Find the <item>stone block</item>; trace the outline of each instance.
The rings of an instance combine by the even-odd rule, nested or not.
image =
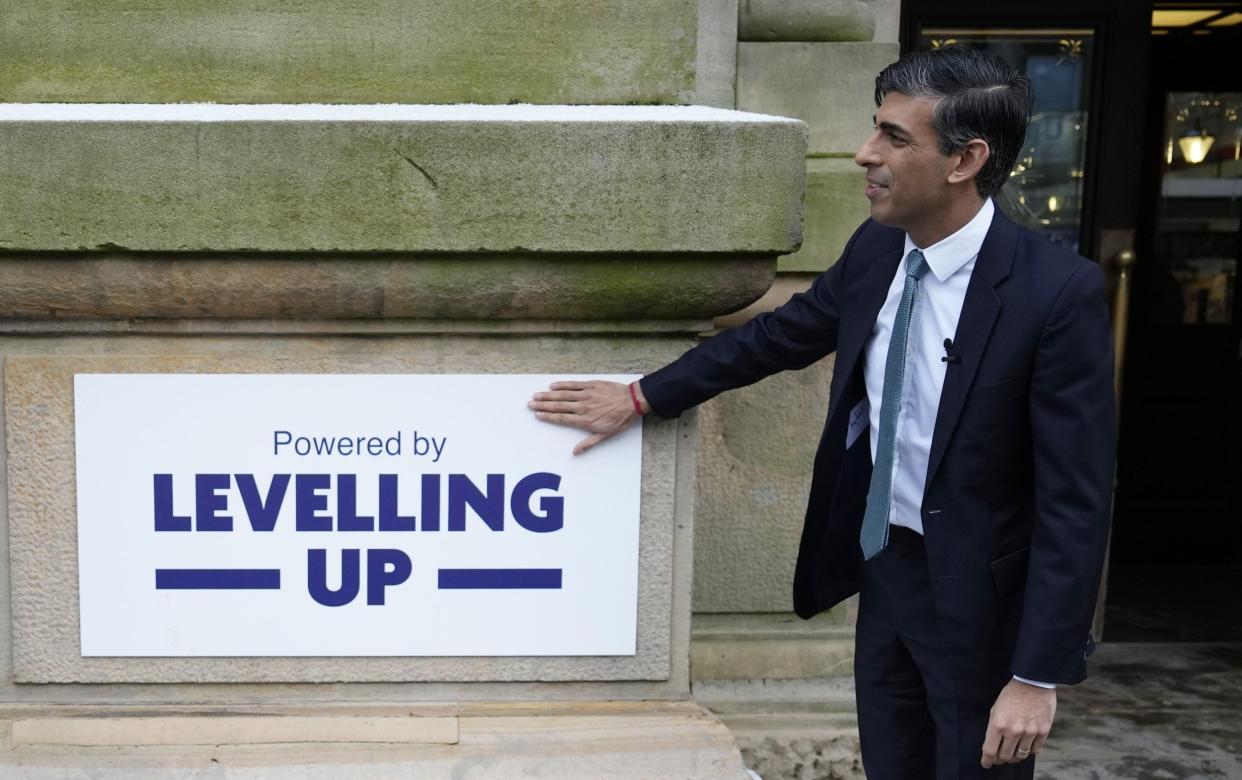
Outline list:
[[[243,745],[299,743],[397,743],[452,744],[458,742],[458,718],[454,716],[427,717],[367,716],[336,717],[320,715],[220,715],[201,717],[143,715],[124,717],[52,717],[21,719],[13,722],[10,736],[12,746],[45,745],[100,747],[174,745]]]
[[[0,319],[84,322],[97,319],[276,320],[505,320],[706,320],[719,313],[735,310],[761,296],[774,281],[776,262],[773,255],[508,253],[353,253],[348,255],[224,253],[144,253],[103,251],[84,253],[0,253]]]
[[[697,45],[696,50],[696,89],[691,101],[694,105],[704,105],[732,109],[735,105],[735,88],[738,17],[738,0],[699,0]]]
[[[840,607],[806,621],[791,613],[695,615],[691,643],[691,674],[696,683],[705,680],[799,679],[804,678],[850,677],[853,671],[854,633],[852,625],[842,625],[848,609]]]
[[[741,0],[739,11],[739,41],[871,41],[875,27],[871,6],[862,0]]]
[[[0,106],[0,248],[12,250],[297,251],[576,252],[788,252],[799,244],[806,126],[796,120],[701,107],[437,106],[214,106]]]
[[[695,93],[699,0],[532,0],[516,3],[505,0],[355,0],[346,4],[301,0],[178,0],[133,0],[123,3],[86,3],[75,0],[8,0],[0,10],[0,102],[48,102],[407,103],[688,103]]]
[[[786,612],[792,609],[791,592],[794,566],[803,522],[814,454],[826,411],[832,364],[831,356],[801,371],[781,373],[745,388],[726,393],[702,405],[699,412],[700,439],[696,489],[696,523],[694,558],[694,612]],[[748,312],[775,307],[808,285],[813,276],[797,275],[793,279],[781,275],[772,292]],[[742,316],[728,319],[731,324],[741,324]]]
[[[875,32],[872,40],[879,42],[900,43],[900,8],[901,0],[868,0],[875,22]]]
[[[649,780],[747,780],[748,776],[730,732],[715,717],[693,702],[612,702],[595,699],[574,702],[462,704],[451,718],[456,737],[452,744],[405,738],[398,728],[385,742],[342,738],[367,735],[367,726],[377,721],[419,720],[390,712],[377,716],[374,711],[397,707],[324,705],[279,714],[247,704],[187,711],[184,705],[149,707],[59,705],[54,721],[67,729],[60,738],[41,729],[52,724],[45,707],[0,706],[0,776],[28,780],[64,780],[87,777],[103,780],[188,780],[205,777],[286,780],[508,780],[519,777],[570,780],[589,778],[645,778]],[[281,730],[295,732],[307,721],[340,728],[327,739],[290,743],[268,739]],[[255,733],[229,732],[223,744],[204,744],[203,735],[219,733],[242,719],[255,721]],[[30,741],[31,724],[38,721],[43,742]],[[427,705],[403,705],[403,709],[422,709]],[[84,745],[82,737],[103,738]]]
[[[807,122],[810,129],[809,154],[852,155],[871,132],[875,110],[874,95],[875,78],[879,71],[899,57],[899,47],[892,43],[738,43],[737,105],[740,109],[796,117]]]
[[[695,535],[694,612],[774,612],[791,610],[793,573],[804,516],[814,454],[827,404],[831,367],[830,358],[800,372],[787,372],[716,398],[700,407],[700,447],[696,494],[696,515],[699,520]]]
[[[68,337],[33,340],[0,339],[4,363],[8,553],[0,575],[11,587],[11,616],[0,615],[9,635],[0,637],[0,661],[17,682],[216,683],[234,684],[251,682],[328,683],[337,682],[518,683],[504,695],[539,698],[550,695],[539,683],[578,682],[599,696],[683,697],[688,691],[688,649],[694,414],[677,421],[646,420],[644,432],[639,561],[637,652],[634,656],[295,658],[113,658],[80,656],[79,642],[73,382],[74,372],[407,373],[506,373],[643,372],[676,355],[685,344],[679,339],[654,339],[649,335],[490,336],[447,333],[383,338],[233,338]],[[207,684],[181,689],[177,701],[208,701],[222,694]],[[10,683],[0,681],[0,699],[32,695],[30,685],[19,695]],[[269,686],[270,690],[245,694],[252,697],[294,695],[287,686]]]
[[[864,171],[850,160],[840,159],[808,159],[803,244],[797,252],[781,257],[778,262],[779,272],[809,271],[820,272],[836,262],[849,239],[858,227],[870,214],[869,203],[863,193]]]

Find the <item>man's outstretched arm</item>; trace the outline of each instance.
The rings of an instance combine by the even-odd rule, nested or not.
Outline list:
[[[674,417],[724,391],[748,385],[779,371],[804,367],[836,350],[840,315],[839,296],[847,261],[856,240],[871,224],[869,219],[853,234],[838,262],[817,278],[808,290],[795,296],[773,311],[759,314],[740,327],[723,332],[693,348],[673,362],[631,386],[603,381],[554,383],[549,390],[537,393],[528,405],[541,420],[576,427],[592,434],[574,448],[577,455],[631,426],[643,413],[652,412],[663,417]]]

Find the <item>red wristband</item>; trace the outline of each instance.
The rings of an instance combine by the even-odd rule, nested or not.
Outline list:
[[[629,392],[636,412],[640,417],[645,415],[644,414],[642,407],[638,399],[635,386],[638,382],[633,382],[628,385]]]

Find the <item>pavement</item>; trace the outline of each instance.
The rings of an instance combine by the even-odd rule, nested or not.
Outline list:
[[[1036,763],[1036,780],[1196,780],[1214,778],[1242,778],[1242,643],[1104,643],[1089,662],[1089,680],[1080,685],[1063,687],[1058,694],[1058,715],[1046,749]]]
[[[1036,763],[1036,780],[1242,780],[1242,642],[1190,643],[1102,642],[1089,663],[1089,677],[1082,685],[1060,687],[1056,720],[1047,745]],[[851,680],[845,676],[815,680],[700,681],[694,693],[733,732],[748,766],[765,780],[862,780]]]

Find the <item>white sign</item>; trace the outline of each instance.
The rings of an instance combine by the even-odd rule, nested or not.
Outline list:
[[[640,425],[576,459],[570,452],[585,433],[537,421],[525,405],[532,394],[560,377],[533,375],[80,375],[75,380],[81,651],[83,656],[389,656],[634,655],[636,642],[641,443]],[[628,382],[635,376],[596,377]]]

